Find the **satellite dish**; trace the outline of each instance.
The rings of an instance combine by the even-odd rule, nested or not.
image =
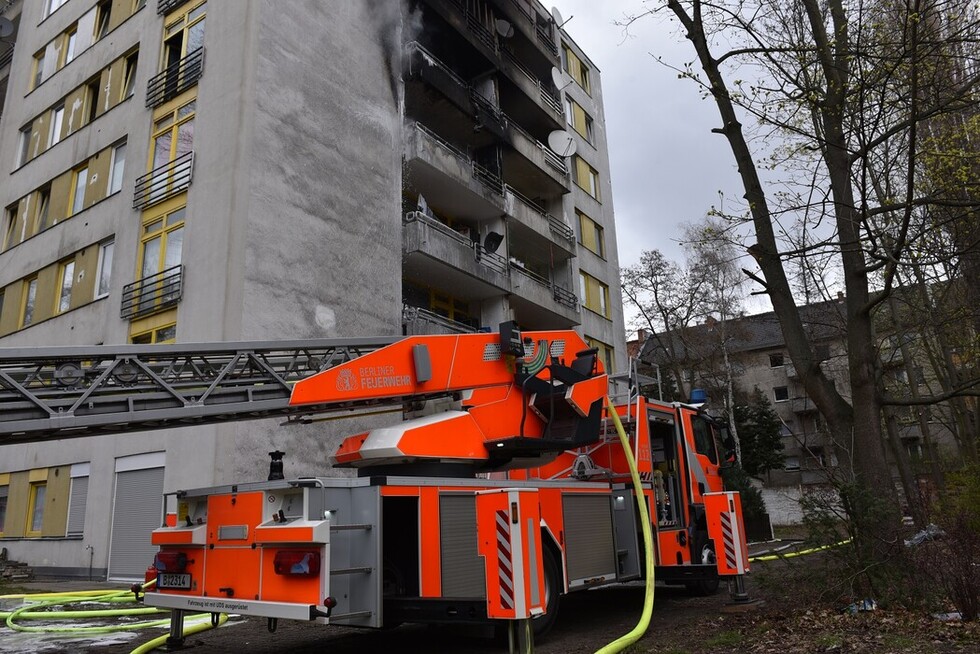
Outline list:
[[[497,19],[495,22],[495,28],[497,32],[502,38],[509,39],[514,35],[514,26],[508,21],[504,19]]]
[[[567,21],[563,19],[562,15],[558,9],[558,8],[553,6],[551,10],[551,14],[554,21],[558,29],[562,29],[565,24],[573,18],[573,15]]]
[[[563,90],[573,82],[563,71],[556,67],[552,67],[551,72],[552,81],[559,92]]]
[[[0,17],[0,38],[4,38],[8,37],[14,33],[14,26],[11,20],[6,18]]]
[[[550,148],[559,156],[566,157],[573,155],[577,149],[577,144],[574,138],[567,131],[561,130],[557,130],[550,133],[547,140]]]
[[[490,231],[485,237],[483,245],[484,249],[489,253],[494,253],[498,249],[502,242],[504,237],[501,234]]]

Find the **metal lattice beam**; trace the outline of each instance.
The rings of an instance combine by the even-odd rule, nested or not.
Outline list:
[[[289,407],[288,402],[293,382],[355,359],[399,340],[395,337],[386,339],[331,339],[288,342],[256,342],[146,346],[125,345],[69,348],[0,348],[0,445],[17,443],[269,417],[279,415],[291,416],[356,408],[348,405]]]

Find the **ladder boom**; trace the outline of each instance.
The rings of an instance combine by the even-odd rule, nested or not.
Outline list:
[[[398,341],[400,337],[361,339],[321,339],[210,344],[136,345],[39,348],[0,348],[0,445],[93,435],[262,418],[279,415],[298,415],[380,404],[379,400],[354,403],[312,404],[300,407],[288,405],[294,382],[356,359]],[[398,403],[400,398],[386,397],[385,403]]]

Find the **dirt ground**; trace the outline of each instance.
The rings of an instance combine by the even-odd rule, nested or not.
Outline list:
[[[764,601],[747,611],[734,612],[724,588],[715,596],[693,597],[683,589],[657,586],[653,620],[645,636],[627,650],[631,654],[650,652],[677,654],[715,654],[727,652],[805,654],[818,652],[884,654],[977,654],[980,650],[980,625],[937,619],[928,615],[882,609],[854,614],[812,602],[812,588],[797,587],[799,581],[786,562],[756,563],[747,585],[751,597]],[[454,628],[408,625],[385,631],[366,631],[282,621],[276,633],[267,632],[266,620],[233,618],[222,628],[187,637],[187,650],[198,654],[233,652],[248,654],[318,653],[347,654],[394,651],[401,653],[432,652],[486,654],[506,652],[508,647],[485,634]],[[640,616],[643,600],[643,586],[633,585],[592,590],[563,597],[557,622],[550,636],[535,643],[535,651],[541,654],[592,652],[631,630]],[[91,652],[123,654],[164,631],[146,630],[130,635],[79,641],[69,636],[34,638],[14,634],[0,627],[0,652]]]

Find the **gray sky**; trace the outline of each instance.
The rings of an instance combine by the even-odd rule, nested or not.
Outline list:
[[[599,67],[602,83],[620,263],[623,267],[637,262],[642,251],[656,248],[681,263],[684,254],[679,244],[682,223],[700,219],[711,206],[719,204],[719,189],[732,199],[741,193],[733,158],[723,136],[709,132],[720,123],[713,101],[703,100],[693,81],[677,79],[677,73],[654,60],[655,55],[676,65],[694,59],[693,47],[677,32],[676,22],[668,22],[665,15],[648,17],[632,25],[628,36],[615,24],[627,11],[643,9],[639,0],[600,1],[592,0],[542,0],[546,7],[557,6],[566,22],[565,29]]]

